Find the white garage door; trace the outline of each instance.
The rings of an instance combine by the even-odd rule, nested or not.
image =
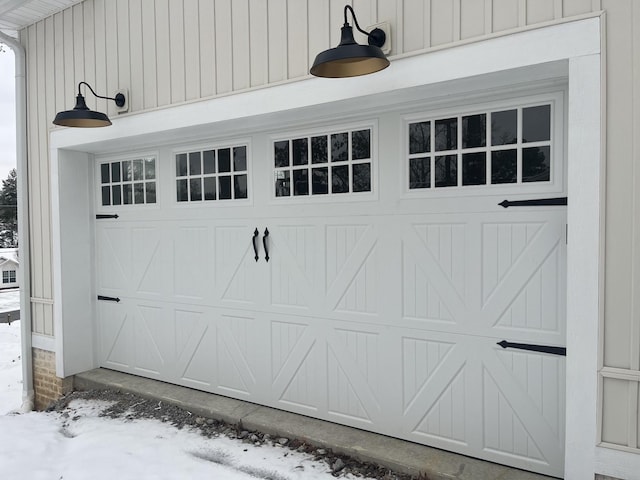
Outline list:
[[[372,121],[271,135],[259,133],[243,139],[98,160],[96,237],[99,340],[102,366],[300,413],[547,474],[563,475],[564,374],[565,306],[566,207],[534,200],[563,197],[561,96],[549,95],[471,109],[404,116],[390,111]]]

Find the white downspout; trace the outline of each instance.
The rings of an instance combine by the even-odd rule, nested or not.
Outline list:
[[[17,168],[17,196],[18,230],[20,293],[22,363],[23,377],[22,412],[33,410],[34,400],[31,329],[30,280],[29,220],[27,143],[26,54],[24,47],[15,39],[0,31],[0,41],[8,46],[13,50],[15,59],[15,89],[16,111],[16,146]]]

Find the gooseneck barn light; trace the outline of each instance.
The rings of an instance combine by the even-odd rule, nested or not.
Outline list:
[[[341,41],[337,47],[324,51],[318,54],[310,71],[311,74],[319,77],[340,78],[370,74],[381,70],[389,66],[389,61],[381,49],[386,40],[386,34],[382,29],[376,28],[368,33],[359,27],[353,8],[348,4],[344,8],[344,24],[341,29]],[[350,11],[357,30],[368,37],[368,45],[361,45],[355,42],[352,28],[347,21],[347,11]]]
[[[83,81],[78,84],[78,94],[76,98],[76,104],[73,110],[58,112],[53,122],[54,124],[62,126],[87,128],[108,126],[112,124],[107,115],[101,112],[90,110],[86,105],[84,97],[81,93],[80,88],[83,84],[92,92],[95,97],[114,101],[118,107],[124,107],[126,100],[124,94],[118,93],[114,98],[97,95],[90,85]]]

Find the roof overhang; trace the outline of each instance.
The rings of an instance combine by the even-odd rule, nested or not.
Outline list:
[[[57,12],[80,2],[82,0],[0,0],[0,31],[12,37],[17,38],[19,31],[24,28],[52,15]]]

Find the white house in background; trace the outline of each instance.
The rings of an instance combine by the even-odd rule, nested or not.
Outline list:
[[[74,374],[100,366],[290,411],[545,474],[579,480],[603,476],[640,480],[640,55],[640,2],[633,0],[159,0],[0,0],[0,38],[17,51],[19,125],[26,125],[19,157],[23,282],[24,348],[38,375],[56,370],[35,393],[39,409],[69,387]],[[337,44],[346,3],[352,5],[361,27],[386,29],[389,68],[371,75],[344,79],[310,77],[309,70],[317,54]],[[101,129],[57,128],[51,121],[72,107],[79,89],[91,110],[107,113],[114,125]],[[124,103],[94,97],[84,81],[100,95],[124,94]],[[28,360],[24,387],[32,393]]]
[[[0,250],[0,271],[2,276],[2,280],[0,284],[0,289],[13,288],[19,288],[19,277],[18,273],[19,271],[18,248],[4,248]]]

